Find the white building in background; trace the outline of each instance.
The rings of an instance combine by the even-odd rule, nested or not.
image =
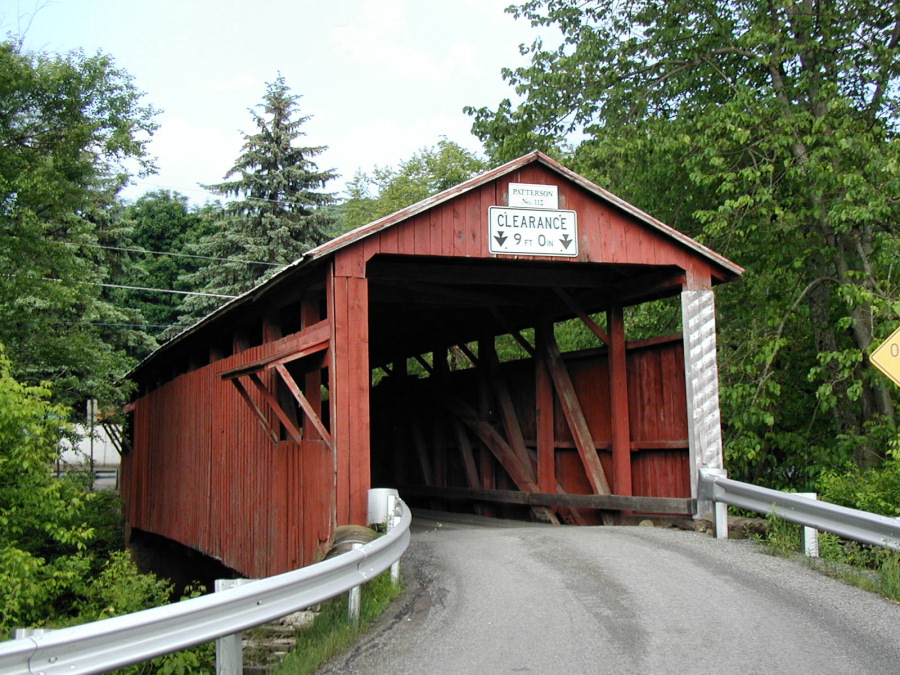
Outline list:
[[[69,441],[62,441],[60,449],[60,463],[63,470],[67,466],[103,468],[119,468],[121,457],[106,428],[98,422],[96,401],[88,401],[86,423],[75,425],[75,429],[80,439],[74,447]]]
[[[74,447],[68,442],[64,441],[61,445],[60,461],[64,465],[89,466],[93,464],[95,468],[118,467],[120,463],[120,455],[105,429],[99,425],[95,426],[92,433],[90,428],[83,425],[76,425],[75,429],[81,439]]]

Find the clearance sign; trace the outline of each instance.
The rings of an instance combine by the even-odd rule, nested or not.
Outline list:
[[[512,254],[574,257],[578,255],[577,220],[576,211],[494,207],[489,207],[489,251],[494,254]]]

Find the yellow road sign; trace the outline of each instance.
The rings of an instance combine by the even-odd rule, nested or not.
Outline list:
[[[870,362],[874,365],[887,376],[896,384],[900,387],[900,328],[898,328],[877,348],[870,355]]]

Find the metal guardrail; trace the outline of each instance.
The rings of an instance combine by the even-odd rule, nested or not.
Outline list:
[[[213,594],[135,613],[0,643],[0,675],[20,675],[24,673],[63,674],[97,673],[143,661],[255,627],[334,597],[372,579],[398,561],[409,545],[411,514],[404,502],[397,500],[401,511],[399,524],[385,535],[357,549],[328,560],[290,572],[252,582]]]
[[[787,493],[726,478],[721,471],[700,469],[699,498],[767,514],[772,513],[785,520],[867,544],[900,550],[900,519],[885,516],[815,500],[799,494]],[[716,513],[717,537],[720,530],[720,514]]]

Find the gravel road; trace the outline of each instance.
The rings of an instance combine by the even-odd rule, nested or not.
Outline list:
[[[562,527],[422,513],[414,517],[412,543],[402,563],[406,593],[355,648],[326,665],[320,673],[420,674],[507,673],[817,673],[900,673],[900,605],[821,575],[799,562],[765,555],[748,541],[719,542],[707,534],[649,527]]]

